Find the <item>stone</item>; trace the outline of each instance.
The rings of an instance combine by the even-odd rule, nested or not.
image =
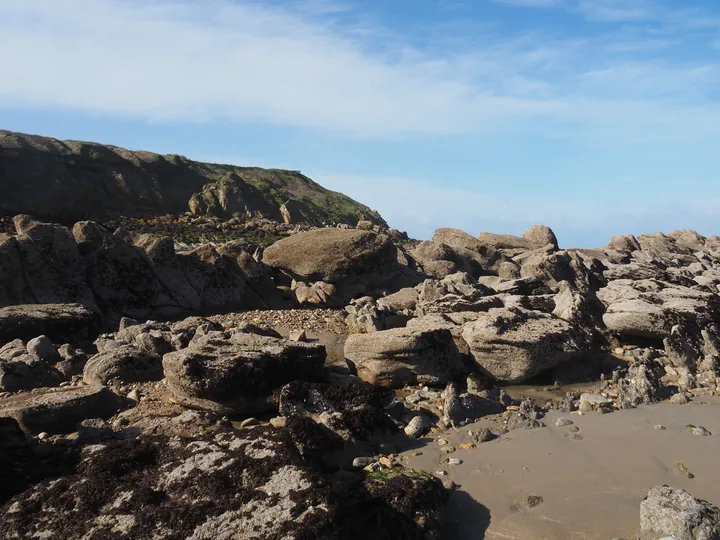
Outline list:
[[[686,404],[690,401],[684,392],[680,392],[676,394],[675,394],[670,398],[670,402],[673,404],[677,404],[679,405]]]
[[[405,426],[404,431],[406,435],[412,438],[419,438],[429,430],[432,425],[432,421],[427,417],[423,415],[417,415]]]
[[[474,422],[485,416],[494,414],[498,414],[504,411],[504,407],[497,402],[474,394],[463,394],[459,395],[451,387],[446,393],[443,409],[443,420],[445,424],[454,427],[461,427]]]
[[[480,428],[474,436],[474,440],[479,443],[483,443],[488,442],[494,440],[498,438],[492,431],[487,428]]]
[[[348,336],[344,349],[345,358],[351,363],[360,378],[373,384],[397,388],[409,384],[443,384],[460,375],[465,369],[452,335],[449,330],[432,328],[399,328],[364,334],[357,334]]]
[[[296,330],[292,330],[289,334],[288,339],[295,342],[307,342],[307,336],[305,330],[301,329]]]
[[[98,312],[79,304],[30,304],[28,305],[14,305],[0,308],[0,342],[6,342],[18,338],[28,340],[44,334],[53,341],[61,343],[88,340],[96,336],[100,328],[102,320]]]
[[[352,466],[355,468],[364,468],[370,465],[376,461],[374,457],[357,457],[353,459]]]
[[[678,540],[712,540],[720,538],[720,510],[709,503],[695,498],[685,491],[667,486],[654,486],[640,505],[640,528],[643,533],[652,533],[659,536],[670,536]]]
[[[326,355],[324,345],[303,343],[245,333],[233,333],[228,336],[210,333],[192,342],[187,348],[166,354],[163,358],[162,363],[168,387],[176,401],[193,407],[225,414],[254,415],[272,410],[275,406],[268,401],[273,391],[294,380],[314,381],[321,378]]]
[[[154,355],[129,345],[123,345],[115,349],[93,356],[87,361],[83,373],[83,380],[86,384],[93,385],[107,384],[110,380],[117,380],[123,383],[157,381],[163,378],[162,364],[159,356]]]
[[[313,282],[320,281],[335,283],[347,277],[365,273],[371,274],[386,267],[396,264],[397,259],[396,250],[388,238],[371,232],[354,229],[347,230],[337,229],[319,229],[314,231],[302,232],[281,240],[266,248],[263,254],[263,262],[268,266],[279,269],[296,279]]]
[[[27,341],[27,352],[33,357],[38,360],[40,360],[52,365],[60,361],[61,359],[57,349],[47,336],[43,335]]]
[[[713,434],[705,428],[701,426],[688,425],[687,428],[693,435],[702,436],[710,436]]]
[[[43,360],[39,360],[25,353],[18,356],[14,356],[10,361],[0,360],[0,391],[14,392],[44,387],[52,387],[57,386],[63,381],[63,377],[60,371]],[[5,353],[9,352],[5,349]]]
[[[498,380],[514,383],[523,382],[544,371],[577,357],[587,349],[586,345],[570,324],[547,314],[520,308],[491,309],[485,314],[481,314],[477,320],[466,324],[463,329],[462,335],[478,365],[485,371]]]
[[[33,434],[44,432],[51,434],[69,433],[75,431],[78,423],[89,418],[108,418],[117,412],[123,405],[122,400],[105,387],[99,386],[84,386],[50,389],[0,399],[0,417],[14,418],[24,431]]]

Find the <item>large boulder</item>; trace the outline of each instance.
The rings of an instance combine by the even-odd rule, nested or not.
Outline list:
[[[154,355],[130,345],[121,345],[120,347],[98,354],[90,358],[85,365],[83,373],[83,381],[89,385],[102,385],[114,380],[124,383],[138,382],[157,381],[163,378],[163,371],[160,357]]]
[[[545,313],[518,308],[496,308],[480,314],[477,320],[466,324],[462,333],[478,366],[498,380],[517,383],[527,380],[540,373],[569,360],[576,358],[585,351],[586,345],[576,330],[570,323]]]
[[[246,333],[231,333],[212,332],[192,341],[187,348],[166,354],[163,358],[163,366],[168,385],[176,401],[189,406],[222,413],[255,414],[272,410],[276,405],[269,400],[273,391],[294,380],[312,381],[321,379],[326,355],[325,348],[320,344],[297,342]]]
[[[75,431],[77,423],[90,418],[108,418],[116,413],[124,404],[121,399],[104,386],[80,386],[45,390],[22,394],[0,399],[0,417],[14,418],[24,431],[33,434],[45,433],[52,434],[67,433]]]
[[[276,242],[264,251],[263,262],[267,265],[279,269],[296,279],[309,282],[320,281],[336,283],[350,276],[378,273],[397,264],[397,250],[387,237],[372,232],[353,229],[341,229],[325,228],[296,234]]]
[[[677,540],[715,540],[720,539],[720,510],[706,501],[696,499],[684,490],[665,486],[654,486],[642,502],[640,508],[640,521],[641,531],[645,534],[654,534],[653,538],[658,537],[671,537]]]
[[[6,342],[18,338],[28,340],[40,335],[45,335],[55,342],[72,342],[92,339],[98,332],[102,323],[102,319],[98,312],[79,304],[28,304],[26,305],[17,305],[0,308],[0,342]]]
[[[418,383],[433,384],[443,384],[462,374],[464,366],[450,331],[436,328],[399,328],[364,334],[350,335],[345,344],[345,357],[355,368],[359,377],[368,382],[390,387],[401,387],[405,385]]]
[[[59,385],[64,379],[63,375],[54,367],[50,365],[46,362],[33,357],[28,354],[22,354],[9,360],[0,359],[0,391],[9,392],[15,392],[44,387],[51,387]],[[3,349],[0,353],[6,353],[7,351]]]
[[[608,330],[626,336],[661,339],[669,334],[674,325],[688,321],[702,325],[720,321],[720,296],[714,294],[655,280],[623,280],[610,281],[607,286],[599,290],[597,296],[607,308],[603,320]]]
[[[505,234],[497,234],[484,232],[479,235],[479,239],[482,243],[493,247],[510,255],[516,255],[524,252],[549,246],[551,250],[558,250],[558,243],[556,237],[550,228],[545,226],[534,226],[521,237]]]

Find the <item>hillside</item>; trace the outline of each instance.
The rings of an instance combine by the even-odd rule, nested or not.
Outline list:
[[[117,216],[152,217],[169,214],[181,214],[190,211],[197,215],[219,217],[225,219],[233,217],[265,217],[279,221],[302,222],[317,225],[325,223],[348,223],[353,225],[362,218],[385,226],[384,220],[378,213],[342,194],[325,189],[298,171],[244,167],[197,162],[178,155],[164,155],[143,151],[132,151],[114,146],[89,142],[67,141],[0,130],[0,215],[30,214],[42,219],[65,223],[83,219],[104,219]]]

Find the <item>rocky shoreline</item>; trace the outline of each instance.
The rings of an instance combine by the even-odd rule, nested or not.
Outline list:
[[[243,239],[188,245],[163,236],[83,221],[70,228],[20,215],[13,219],[14,233],[0,235],[0,461],[8,473],[0,491],[0,537],[5,538],[286,538],[474,538],[448,529],[446,516],[464,483],[450,473],[522,433],[561,430],[567,444],[587,443],[573,418],[611,413],[664,402],[676,408],[720,394],[720,237],[705,238],[691,231],[615,237],[602,249],[562,249],[550,228],[535,226],[521,237],[440,229],[431,241],[408,241],[402,233],[363,220],[354,227],[283,227],[283,238],[268,246]],[[626,538],[720,539],[720,510],[677,488],[649,485],[635,529],[625,531]],[[549,399],[513,398],[513,385],[534,384],[552,391]],[[512,503],[520,515],[542,505],[543,494],[530,493]],[[690,425],[686,434],[714,441],[715,425]],[[602,538],[603,531],[584,531],[582,538]],[[553,538],[521,532],[513,538]]]

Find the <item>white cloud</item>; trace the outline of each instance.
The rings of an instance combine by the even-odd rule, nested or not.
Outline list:
[[[598,136],[615,141],[664,138],[720,136],[720,105],[703,97],[703,89],[720,86],[717,63],[696,67],[680,61],[635,63],[625,34],[625,50],[618,52],[613,34],[583,39],[561,38],[539,34],[510,36],[484,32],[466,46],[423,51],[365,19],[353,24],[350,6],[330,0],[305,0],[272,7],[262,3],[234,0],[24,0],[20,2],[0,1],[0,46],[5,52],[0,83],[0,103],[5,107],[54,108],[151,121],[250,121],[327,130],[363,137],[383,137],[510,132],[550,133],[554,136]],[[645,10],[645,4],[620,0],[572,0],[572,5],[595,15]],[[563,0],[511,0],[529,5],[568,3]],[[642,37],[632,42],[641,46]]]

